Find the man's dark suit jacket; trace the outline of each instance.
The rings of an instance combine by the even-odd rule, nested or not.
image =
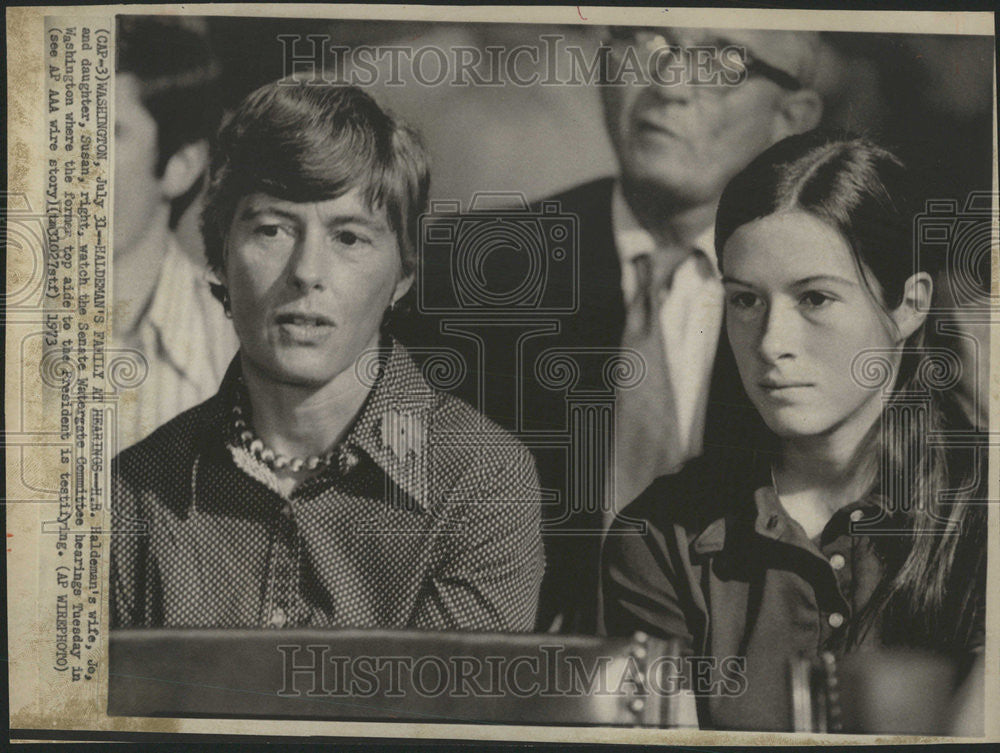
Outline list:
[[[553,528],[543,531],[547,564],[540,602],[538,629],[548,629],[556,618],[561,632],[594,633],[597,627],[602,511],[592,498],[584,505],[578,489],[601,485],[612,468],[586,468],[587,457],[574,459],[572,452],[548,446],[553,435],[567,436],[569,400],[613,400],[614,391],[608,387],[604,365],[609,354],[619,353],[625,318],[625,303],[621,289],[621,270],[611,220],[613,179],[607,178],[588,183],[546,200],[559,203],[562,214],[578,218],[578,283],[568,273],[548,279],[548,284],[558,287],[553,298],[565,297],[578,284],[577,310],[536,317],[554,330],[516,342],[523,325],[479,327],[486,359],[482,371],[472,365],[466,379],[454,391],[499,423],[518,434],[534,452],[543,488],[557,493],[558,497],[543,505],[543,518]],[[748,405],[724,334],[716,358],[706,420],[705,445],[727,444],[740,436],[735,422],[747,418]],[[419,354],[421,349],[442,346],[459,350],[470,365],[475,364],[476,348],[470,339],[440,332],[447,317],[416,315],[397,328],[398,335]],[[552,389],[552,381],[541,378],[535,368],[540,356],[551,348],[577,353],[578,376],[569,389]],[[424,258],[421,270],[427,290],[446,283],[451,272],[442,258]],[[606,435],[607,425],[595,417],[594,436]],[[480,399],[476,389],[480,379],[485,379],[485,392]],[[520,346],[520,363],[513,355]],[[518,382],[522,403],[518,408]],[[575,474],[577,485],[568,480]],[[533,443],[532,436],[543,438]]]

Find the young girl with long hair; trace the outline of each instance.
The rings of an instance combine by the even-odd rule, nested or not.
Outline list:
[[[954,354],[924,343],[934,268],[925,255],[915,254],[912,238],[914,211],[906,170],[893,154],[866,139],[813,133],[784,140],[760,156],[729,184],[719,205],[715,240],[726,290],[726,331],[745,390],[759,421],[734,438],[730,450],[709,452],[674,476],[660,478],[624,512],[605,544],[603,580],[606,630],[613,635],[637,630],[682,638],[692,653],[716,658],[736,657],[743,681],[707,685],[698,707],[702,725],[749,729],[787,729],[789,717],[788,665],[792,657],[900,647],[920,648],[962,660],[981,648],[984,637],[986,523],[984,454],[969,446],[970,426],[949,390],[957,383],[961,366]],[[636,518],[647,523],[643,534],[633,533]]]

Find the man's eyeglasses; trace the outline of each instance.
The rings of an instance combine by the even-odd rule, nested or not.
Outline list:
[[[609,47],[620,60],[627,54],[627,48],[631,47],[639,57],[640,64],[646,56],[645,62],[655,69],[656,81],[663,83],[681,83],[663,75],[680,62],[687,66],[689,60],[699,74],[685,83],[699,85],[712,84],[731,85],[742,82],[751,76],[761,76],[790,91],[797,91],[804,87],[803,83],[793,75],[754,56],[745,48],[727,41],[709,40],[702,44],[694,45],[683,44],[670,40],[661,29],[645,27],[610,27]]]

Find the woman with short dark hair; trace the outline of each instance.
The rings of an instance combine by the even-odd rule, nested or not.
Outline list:
[[[760,420],[733,443],[748,449],[706,455],[673,476],[660,478],[623,512],[607,540],[604,555],[605,627],[613,635],[638,630],[681,637],[694,654],[740,662],[741,681],[715,684],[702,698],[698,716],[704,726],[750,729],[788,729],[790,705],[788,671],[790,658],[897,646],[918,647],[962,659],[982,647],[984,637],[986,521],[984,455],[968,444],[968,421],[949,391],[958,378],[956,358],[924,347],[924,324],[932,293],[932,269],[915,268],[911,239],[914,205],[906,196],[911,181],[896,156],[865,139],[814,134],[788,138],[761,155],[728,185],[717,212],[716,239],[726,292],[726,332],[747,394]],[[646,523],[645,532],[630,531],[636,520]],[[957,432],[963,442],[949,445],[949,432]]]
[[[217,294],[233,322],[241,346],[215,397],[181,415],[118,457],[113,478],[112,625],[116,627],[366,627],[514,631],[532,629],[543,566],[537,477],[530,455],[518,441],[466,404],[433,388],[434,357],[420,370],[386,323],[413,283],[418,220],[426,206],[429,181],[425,154],[415,135],[356,87],[310,87],[288,80],[267,85],[249,95],[221,128],[204,217],[204,236]]]

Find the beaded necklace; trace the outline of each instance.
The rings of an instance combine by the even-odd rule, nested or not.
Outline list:
[[[246,388],[239,379],[232,411],[233,427],[236,435],[244,448],[273,471],[288,470],[292,472],[311,471],[331,465],[338,455],[336,446],[324,454],[305,457],[289,456],[279,453],[266,446],[250,427],[244,417],[241,404],[246,397]]]
[[[277,452],[266,446],[260,438],[256,436],[244,420],[240,406],[235,405],[232,410],[234,427],[243,447],[274,471],[287,469],[294,473],[304,470],[315,470],[322,466],[328,466],[332,464],[337,454],[336,448],[332,449],[323,455],[312,455],[305,458],[294,456],[290,457]]]

